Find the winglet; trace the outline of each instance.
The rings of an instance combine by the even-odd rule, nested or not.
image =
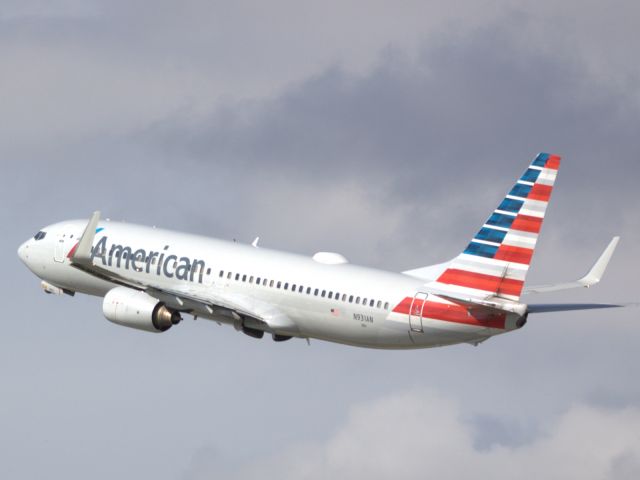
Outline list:
[[[100,220],[100,211],[95,211],[92,215],[85,229],[71,258],[72,263],[84,265],[90,264],[92,260],[91,255],[91,250],[96,232],[97,225]]]
[[[585,276],[577,281],[587,288],[599,282],[602,278],[610,260],[615,250],[620,239],[620,236],[615,236],[606,248],[590,270]]]
[[[573,282],[557,284],[534,286],[526,288],[524,293],[541,293],[579,288],[588,288],[600,282],[621,237],[615,236],[586,275],[578,280]]]

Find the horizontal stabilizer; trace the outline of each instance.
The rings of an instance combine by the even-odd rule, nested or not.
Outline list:
[[[637,306],[637,304],[594,304],[596,303],[588,304],[529,304],[527,309],[528,313],[546,313],[566,311],[583,310],[613,308],[618,308],[630,306]]]
[[[552,284],[527,287],[522,294],[535,293],[541,293],[578,288],[588,288],[600,282],[621,237],[615,236],[587,274],[577,281],[557,284]]]

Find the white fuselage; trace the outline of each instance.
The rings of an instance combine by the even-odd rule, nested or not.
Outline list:
[[[95,237],[92,262],[119,277],[156,288],[178,289],[202,297],[213,291],[218,296],[231,298],[242,296],[277,308],[298,327],[292,336],[319,339],[357,346],[394,349],[430,347],[464,342],[476,343],[496,334],[514,329],[516,316],[508,315],[503,328],[431,319],[426,310],[410,318],[409,311],[396,308],[416,297],[435,297],[424,286],[428,279],[342,263],[332,264],[303,256],[193,235],[154,228],[108,221],[103,221]],[[46,282],[66,291],[102,296],[118,285],[72,267],[68,256],[82,234],[87,221],[78,220],[59,223],[45,228],[46,236],[40,240],[32,239],[20,246],[19,256],[32,271]],[[196,316],[234,325],[236,319],[218,310],[189,308],[183,306],[183,310]],[[180,309],[182,303],[177,301],[172,307]],[[446,300],[439,299],[441,306],[447,304]]]

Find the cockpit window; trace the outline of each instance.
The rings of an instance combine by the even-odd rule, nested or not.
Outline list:
[[[35,240],[40,240],[44,238],[45,238],[46,234],[47,233],[43,231],[39,231],[34,237]]]

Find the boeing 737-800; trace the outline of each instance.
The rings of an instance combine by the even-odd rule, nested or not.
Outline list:
[[[180,322],[184,314],[228,324],[250,336],[260,338],[267,332],[276,342],[296,338],[311,338],[364,347],[391,349],[412,349],[466,343],[477,344],[493,336],[523,327],[529,314],[616,306],[597,304],[526,304],[519,301],[522,294],[591,286],[599,282],[619,239],[615,236],[588,274],[576,282],[525,288],[524,283],[560,163],[559,156],[542,153],[538,155],[459,256],[448,262],[398,273],[351,265],[339,254],[324,251],[308,257],[259,248],[257,243],[246,245],[148,227],[101,220],[99,211],[88,220],[65,221],[44,228],[19,247],[18,254],[27,267],[41,279],[45,292],[72,295],[77,292],[103,297],[103,316],[117,324],[151,332],[163,332]]]

